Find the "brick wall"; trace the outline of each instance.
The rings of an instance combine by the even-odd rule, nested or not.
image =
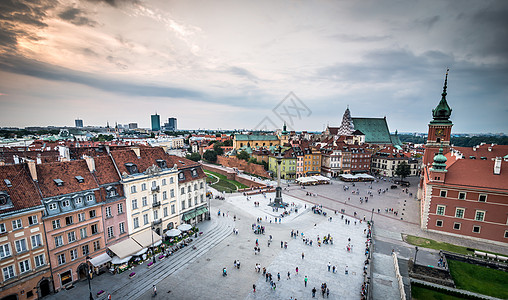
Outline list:
[[[227,179],[234,180],[247,186],[252,187],[263,187],[267,186],[265,184],[256,182],[249,179],[238,176],[235,172],[223,170],[223,169],[209,165],[202,165],[203,169],[211,171],[226,176]]]
[[[217,159],[217,163],[222,165],[226,167],[235,168],[236,168],[243,171],[244,172],[267,178],[270,178],[269,174],[267,173],[262,165],[255,164],[246,162],[247,161],[237,159],[236,157],[230,157],[218,156]]]

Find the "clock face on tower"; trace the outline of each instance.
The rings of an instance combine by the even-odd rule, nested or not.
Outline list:
[[[441,137],[444,136],[444,129],[436,129],[436,135],[437,137]]]

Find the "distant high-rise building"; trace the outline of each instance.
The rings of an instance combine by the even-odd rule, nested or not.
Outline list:
[[[129,123],[128,126],[129,129],[136,129],[138,128],[138,124],[136,123]]]
[[[161,127],[160,126],[160,115],[159,115],[156,113],[155,115],[151,115],[151,127],[152,131],[160,131]]]
[[[76,119],[75,122],[75,127],[80,128],[84,127],[83,126],[83,120],[80,119]]]
[[[169,127],[168,130],[172,131],[176,131],[177,129],[177,119],[173,117],[172,117],[168,119],[168,123]]]

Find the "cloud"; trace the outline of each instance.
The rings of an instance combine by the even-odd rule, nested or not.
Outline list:
[[[93,27],[95,27],[98,23],[92,20],[87,17],[83,16],[84,12],[83,10],[77,8],[71,7],[69,7],[57,15],[63,20],[68,21],[73,24],[76,25],[81,26],[85,25]]]
[[[95,3],[104,3],[109,5],[113,7],[117,7],[124,4],[136,4],[140,2],[137,0],[87,0],[88,2]]]
[[[237,67],[233,66],[228,69],[229,72],[237,76],[243,77],[248,79],[253,82],[257,84],[259,79],[259,78],[246,69],[239,67]]]

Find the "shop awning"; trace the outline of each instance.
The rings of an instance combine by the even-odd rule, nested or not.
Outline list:
[[[182,218],[185,222],[186,221],[202,214],[208,212],[208,210],[206,206],[202,206],[204,207],[200,207],[197,209],[184,213]]]
[[[135,253],[143,249],[142,248],[137,242],[130,238],[125,240],[108,247],[109,249],[117,255],[119,259],[122,259]]]
[[[102,265],[112,260],[112,259],[107,253],[103,253],[103,254],[97,256],[91,259],[90,258],[90,262],[93,266],[97,267]]]
[[[122,258],[122,259],[117,256],[116,256],[112,258],[112,264],[118,265],[116,264],[122,264],[128,262],[132,257],[133,256],[129,256]]]
[[[149,229],[133,235],[130,237],[142,247],[148,247],[152,246],[152,240],[154,244],[163,239],[157,233],[150,229]]]
[[[147,252],[148,248],[143,248],[143,249],[133,254],[133,256],[139,256]]]

